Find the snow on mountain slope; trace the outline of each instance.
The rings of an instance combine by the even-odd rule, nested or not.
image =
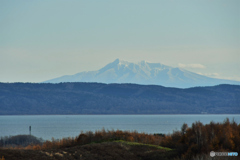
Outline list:
[[[89,82],[112,83],[129,83],[144,84],[149,85],[149,84],[166,86],[167,87],[172,87],[185,88],[197,86],[209,86],[221,84],[236,84],[240,85],[240,82],[227,80],[210,78],[205,76],[201,75],[179,68],[175,68],[158,63],[151,63],[144,61],[137,63],[133,63],[117,59],[113,62],[108,64],[104,67],[97,71],[80,72],[74,75],[70,75],[64,76],[46,81],[44,83],[49,83],[72,82]]]

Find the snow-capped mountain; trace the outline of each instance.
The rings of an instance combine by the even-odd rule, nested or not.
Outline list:
[[[240,82],[236,81],[217,79],[212,78],[201,75],[179,68],[175,68],[158,63],[151,63],[144,61],[137,63],[133,63],[117,59],[113,62],[108,64],[104,67],[99,70],[95,71],[82,72],[72,75],[68,75],[46,81],[44,83],[49,83],[72,82],[90,82],[113,83],[126,83],[147,84],[160,85],[168,87],[173,87],[184,88],[198,86],[209,86],[221,84],[235,84],[240,85]]]

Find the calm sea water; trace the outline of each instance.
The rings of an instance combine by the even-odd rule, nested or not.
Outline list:
[[[103,127],[107,130],[116,130],[116,129],[142,132],[149,133],[172,133],[173,130],[179,130],[184,122],[190,125],[196,121],[200,121],[204,124],[208,123],[212,121],[217,122],[223,122],[227,117],[231,120],[234,118],[237,123],[240,123],[240,115],[39,115],[35,116],[0,116],[0,136],[5,136],[23,134],[29,134],[29,125],[32,129],[32,135],[41,138],[45,140],[49,140],[53,137],[57,139],[65,137],[74,137],[78,135],[82,131],[90,131],[101,130]]]

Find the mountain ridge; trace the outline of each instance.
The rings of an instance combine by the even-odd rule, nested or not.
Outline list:
[[[221,84],[233,84],[240,85],[240,82],[228,80],[212,78],[194,73],[181,68],[176,68],[161,64],[162,63],[151,63],[146,61],[142,61],[137,63],[132,63],[124,60],[116,59],[116,60],[106,65],[102,68],[96,71],[86,71],[77,73],[73,75],[67,75],[56,78],[49,80],[43,82],[45,83],[49,83],[72,82],[88,82],[111,83],[132,83],[148,85],[160,85],[168,87],[186,88],[198,86],[211,86]]]
[[[196,87],[184,89],[167,87],[154,85],[124,84],[85,83],[81,82],[54,83],[0,83],[0,115],[35,115],[64,114],[199,114],[203,113],[214,114],[240,114],[240,85],[221,85],[209,87]]]

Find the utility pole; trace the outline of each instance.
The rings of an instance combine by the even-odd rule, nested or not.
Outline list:
[[[29,133],[31,136],[31,126],[29,126]]]

